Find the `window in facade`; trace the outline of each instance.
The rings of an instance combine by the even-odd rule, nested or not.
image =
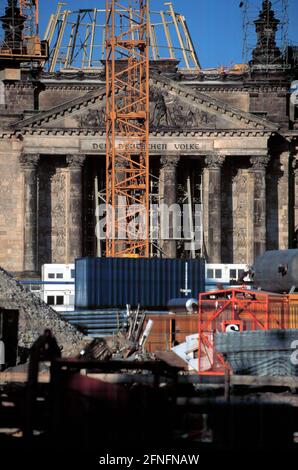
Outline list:
[[[64,303],[64,296],[57,296],[56,299],[56,305],[63,305]]]
[[[214,278],[214,273],[213,269],[207,269],[207,278],[212,279]]]
[[[236,279],[237,277],[237,270],[235,269],[231,269],[230,272],[230,279]]]
[[[47,296],[47,304],[50,305],[55,305],[55,296]]]
[[[222,270],[220,269],[216,269],[215,272],[215,278],[218,279],[222,278]]]

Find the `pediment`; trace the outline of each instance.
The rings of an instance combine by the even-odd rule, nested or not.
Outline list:
[[[260,118],[250,113],[247,113],[207,94],[198,92],[186,86],[160,76],[151,78],[152,89],[151,106],[155,107],[151,111],[151,119],[153,126],[159,129],[169,127],[183,131],[202,130],[216,130],[220,131],[229,130],[259,130],[276,132],[280,126],[265,119]],[[159,115],[158,119],[155,115]]]
[[[167,78],[154,74],[150,79],[150,127],[152,132],[167,131],[186,132],[199,131],[250,130],[271,131],[278,131],[278,126],[265,119],[260,118],[250,113],[246,113],[206,94],[200,93]],[[105,130],[105,87],[88,93],[82,97],[72,100],[57,107],[41,112],[34,116],[15,123],[12,128],[20,130],[28,128],[78,130]]]
[[[105,87],[100,89],[94,90],[84,95],[55,107],[41,112],[31,117],[18,122],[13,125],[16,129],[38,128],[45,129],[80,129],[104,127],[105,111]]]

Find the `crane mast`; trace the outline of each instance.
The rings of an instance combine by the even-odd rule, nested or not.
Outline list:
[[[149,12],[147,0],[106,0],[106,202],[107,206],[106,247],[106,257],[149,257],[149,251],[149,68]]]

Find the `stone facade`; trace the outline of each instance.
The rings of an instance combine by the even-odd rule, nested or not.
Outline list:
[[[178,183],[180,173],[192,174],[196,171],[201,184],[201,202],[203,209],[203,238],[202,249],[196,251],[196,256],[203,255],[209,262],[252,263],[257,255],[268,249],[282,249],[296,246],[298,234],[298,125],[288,119],[288,92],[291,82],[298,75],[295,69],[282,70],[279,65],[266,71],[259,67],[235,73],[183,73],[173,64],[155,62],[150,81],[150,162],[156,177],[160,201],[169,204],[177,202],[179,190]],[[94,181],[97,177],[103,191],[105,176],[105,73],[51,73],[20,70],[20,79],[5,79],[1,80],[0,127],[0,265],[11,272],[24,273],[38,273],[43,262],[70,263],[78,256],[95,255]],[[159,256],[191,256],[178,249],[177,242],[169,239],[160,241]]]
[[[1,141],[0,168],[0,265],[9,267],[10,271],[18,271],[23,269],[24,255],[24,176],[21,170],[19,162],[19,156],[21,153],[21,147],[16,138],[11,140]]]

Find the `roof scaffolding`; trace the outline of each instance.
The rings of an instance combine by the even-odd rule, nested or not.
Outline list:
[[[50,58],[48,64],[48,71],[85,70],[102,69],[105,58],[105,8],[99,9],[82,9],[75,11],[69,10],[66,3],[59,3],[56,12],[50,16],[44,39],[49,42],[50,50]],[[150,51],[149,55],[151,60],[171,59],[180,61],[180,68],[200,70],[200,63],[184,16],[179,13],[175,12],[171,2],[166,2],[164,10],[150,12],[149,28],[150,44]],[[117,14],[121,22],[120,6]]]
[[[248,62],[253,58],[253,65],[259,67],[265,67],[269,68],[274,67],[284,68],[287,64],[288,30],[288,0],[262,0],[245,0],[242,2],[243,20],[243,29],[244,35],[242,55],[244,64]]]
[[[36,62],[42,65],[48,56],[48,49],[46,41],[41,41],[39,35],[39,24],[38,20],[39,12],[38,8],[39,4],[38,0],[2,0],[0,7],[0,20],[1,24],[0,31],[0,58],[6,62]]]

